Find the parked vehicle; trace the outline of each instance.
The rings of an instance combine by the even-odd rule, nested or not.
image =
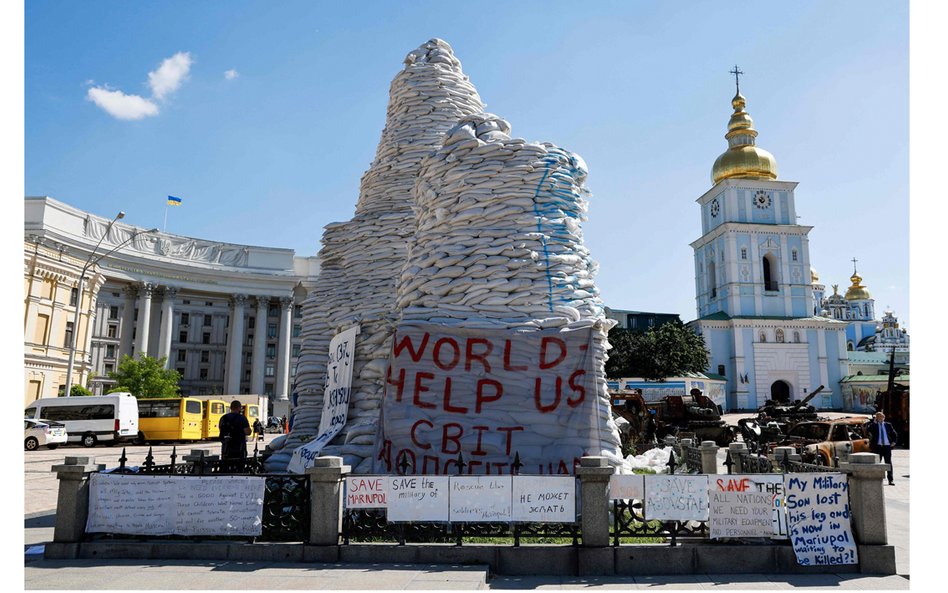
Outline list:
[[[149,441],[196,441],[202,439],[202,426],[203,418],[201,401],[193,398],[184,397],[176,398],[138,399],[139,413],[139,430],[137,442],[142,443]]]
[[[30,451],[35,450],[42,446],[46,446],[50,449],[54,449],[67,442],[68,435],[65,426],[61,423],[52,421],[45,419],[36,420],[32,419],[25,419],[25,450]]]
[[[138,400],[128,392],[120,392],[102,396],[59,397],[39,399],[31,403],[25,410],[25,418],[34,420],[45,419],[62,423],[68,434],[68,442],[79,442],[86,447],[94,447],[100,442],[112,444],[135,439],[139,431]]]
[[[755,443],[762,446],[781,441],[790,429],[798,423],[806,421],[815,421],[820,419],[815,408],[808,403],[824,390],[825,386],[821,385],[805,398],[791,403],[782,403],[771,400],[767,400],[764,405],[759,408],[757,416],[753,418],[743,418],[738,420],[737,428],[746,444]]]
[[[227,404],[221,400],[207,400],[203,402],[202,437],[205,440],[219,440],[219,422],[221,417],[227,413]]]
[[[266,428],[278,428],[282,429],[282,418],[275,416],[270,416],[267,421]]]
[[[836,461],[847,461],[851,453],[869,452],[869,443],[866,428],[869,417],[862,416],[801,422],[792,427],[779,443],[773,446],[792,446],[801,454],[803,462],[815,463],[818,457],[821,465],[836,467]]]

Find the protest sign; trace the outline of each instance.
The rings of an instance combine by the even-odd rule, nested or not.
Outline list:
[[[690,520],[708,520],[708,496],[709,488],[707,475],[678,475],[650,474],[645,476],[645,498],[644,511],[646,519],[671,520],[685,521]]]
[[[615,500],[617,499],[628,500],[632,499],[641,500],[645,498],[644,475],[632,474],[614,474],[610,476],[609,485],[609,500]]]
[[[851,532],[849,500],[849,484],[845,475],[836,473],[796,473],[784,475],[785,502],[789,537],[799,564],[808,566],[845,565],[858,563],[856,543]]]
[[[454,522],[511,522],[512,484],[512,476],[507,476],[454,476],[449,478],[449,521]]]
[[[375,452],[375,473],[400,473],[403,458],[415,474],[457,474],[459,453],[464,456],[467,474],[508,474],[516,453],[525,463],[522,472],[533,474],[571,474],[579,458],[591,451],[601,450],[602,420],[608,417],[605,400],[598,397],[598,384],[592,351],[593,329],[524,331],[452,328],[432,325],[399,326],[394,338],[380,416],[380,433]]]
[[[393,476],[388,478],[389,482],[387,501],[387,521],[392,522],[421,521],[447,522],[449,515],[449,485],[447,476]]]
[[[250,476],[210,476],[196,477],[174,476],[144,476],[94,473],[90,478],[89,511],[85,531],[137,535],[234,535],[257,536],[262,533],[262,511],[265,483],[265,478]]]
[[[711,538],[769,537],[773,534],[774,492],[768,490],[768,485],[758,480],[768,475],[709,475],[710,488],[709,497],[709,525]]]
[[[535,522],[550,523],[563,522],[570,523],[576,520],[576,479],[571,476],[513,476],[513,499],[512,520],[516,522]]]
[[[344,426],[347,418],[355,352],[355,340],[361,328],[357,325],[336,334],[331,341],[329,347],[329,360],[326,372],[326,385],[324,394],[322,414],[317,438],[297,448],[294,452],[287,466],[288,472],[303,473],[307,467],[311,467],[321,451]]]
[[[388,491],[390,480],[389,476],[367,475],[360,476],[346,476],[346,483],[345,508],[352,509],[383,508],[387,506]]]

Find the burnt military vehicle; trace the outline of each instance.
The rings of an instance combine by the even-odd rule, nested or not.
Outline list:
[[[772,400],[768,400],[758,409],[756,418],[743,418],[738,421],[738,430],[746,444],[759,446],[779,442],[793,426],[801,422],[819,420],[816,409],[808,403],[826,387],[821,385],[802,400],[798,400],[792,403],[782,403]]]

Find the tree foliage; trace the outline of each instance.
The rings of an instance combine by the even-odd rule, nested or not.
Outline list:
[[[167,398],[178,397],[179,389],[180,374],[174,369],[165,369],[166,357],[160,359],[144,356],[134,359],[125,354],[121,359],[117,369],[109,374],[110,378],[116,381],[116,386],[110,389],[108,393],[119,392],[129,392],[136,397],[143,398]]]
[[[92,392],[88,389],[78,384],[73,384],[70,389],[70,397],[92,396]],[[61,398],[64,394],[64,389],[59,390],[59,395]]]
[[[645,332],[637,332],[617,327],[610,330],[608,338],[613,349],[609,351],[609,359],[606,364],[606,374],[609,378],[632,377],[640,377],[651,380],[661,380],[667,377],[680,376],[687,373],[704,372],[708,367],[708,352],[703,338],[684,326],[680,321],[676,320],[651,328]]]

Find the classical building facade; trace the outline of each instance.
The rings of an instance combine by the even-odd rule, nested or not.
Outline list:
[[[89,386],[95,394],[107,391],[112,383],[107,374],[115,369],[123,355],[167,357],[167,366],[181,373],[181,394],[256,394],[268,396],[277,414],[285,413],[300,346],[301,304],[319,270],[317,257],[297,257],[292,250],[214,242],[141,229],[76,209],[49,197],[28,197],[25,201],[26,258],[31,244],[44,253],[61,250],[75,268],[106,254],[95,267],[96,278],[85,315],[93,331],[80,335],[73,382]],[[41,307],[52,306],[42,296],[49,290],[35,282],[27,289],[26,336],[28,350],[35,341]],[[54,395],[59,385],[36,388],[28,378],[26,399]],[[63,276],[59,299],[78,283],[77,273]]]
[[[726,135],[729,147],[715,162],[712,171],[712,188],[696,200],[701,209],[702,237],[690,244],[694,251],[696,297],[698,318],[688,324],[704,337],[710,353],[710,369],[727,380],[725,409],[752,411],[769,399],[792,401],[804,398],[822,384],[825,390],[812,403],[820,408],[841,408],[843,404],[839,382],[847,373],[845,321],[815,314],[808,236],[812,227],[797,224],[795,204],[796,182],[777,180],[777,162],[771,154],[755,145],[757,133],[745,108],[746,99],[738,92],[732,101],[733,110]]]

